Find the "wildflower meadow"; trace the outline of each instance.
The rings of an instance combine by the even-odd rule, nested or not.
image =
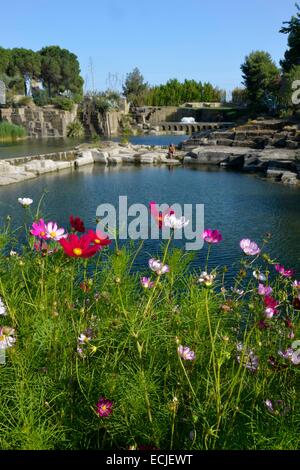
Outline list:
[[[197,270],[189,268],[194,254],[173,247],[173,234],[190,222],[170,211],[160,215],[154,202],[150,202],[150,210],[160,229],[165,223],[171,230],[170,240],[157,243],[157,252],[152,254],[142,270],[133,269],[136,256],[144,248],[142,243],[129,243],[121,247],[105,233],[95,231],[77,216],[71,213],[69,227],[61,227],[58,222],[45,220],[38,204],[30,198],[21,198],[16,202],[24,207],[24,226],[15,229],[10,218],[2,222],[0,236],[0,449],[73,449],[135,450],[148,449],[173,450],[254,449],[297,449],[299,445],[300,410],[299,402],[300,358],[300,283],[291,267],[284,266],[268,255],[268,236],[262,235],[261,240],[240,240],[241,256],[233,284],[228,286],[224,266],[209,267],[209,256],[217,244],[220,250],[226,242],[219,230],[209,228],[198,234],[204,241],[204,260]]]

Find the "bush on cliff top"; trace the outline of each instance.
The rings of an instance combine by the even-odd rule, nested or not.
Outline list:
[[[57,97],[51,99],[51,103],[56,107],[59,109],[66,111],[72,111],[74,106],[74,102],[72,99],[65,97],[61,96],[57,96]]]

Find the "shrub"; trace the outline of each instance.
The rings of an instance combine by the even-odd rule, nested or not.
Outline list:
[[[4,142],[2,141],[16,140],[20,138],[26,137],[26,130],[21,126],[12,124],[8,122],[0,122],[0,141]]]
[[[51,101],[46,90],[37,90],[33,92],[33,100],[36,105],[42,107],[50,104],[51,102]]]
[[[75,120],[75,121],[69,124],[67,130],[67,136],[71,138],[80,138],[84,136],[84,128],[81,122],[77,120]]]
[[[74,106],[74,101],[71,99],[66,97],[60,96],[56,96],[58,97],[52,98],[51,103],[57,108],[66,111],[72,111]]]
[[[28,106],[33,103],[33,102],[32,98],[28,96],[25,96],[18,100],[17,105],[22,107],[23,105],[24,107]]]

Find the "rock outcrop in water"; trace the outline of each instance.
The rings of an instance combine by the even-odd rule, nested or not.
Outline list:
[[[258,173],[286,184],[295,185],[300,185],[300,124],[290,124],[281,120],[255,121],[254,122],[228,130],[211,132],[209,136],[203,137],[195,135],[181,146],[187,152],[183,162],[190,165],[190,163],[216,165],[229,168],[235,168],[245,172]]]
[[[34,178],[45,173],[51,173],[67,169],[75,170],[80,167],[97,163],[108,165],[113,165],[125,163],[139,164],[150,164],[157,165],[161,164],[176,165],[182,164],[178,159],[169,159],[167,155],[167,150],[160,147],[151,148],[147,146],[120,145],[113,142],[108,142],[99,148],[78,147],[72,151],[54,153],[45,155],[22,157],[5,160],[0,160],[0,186],[3,186]]]

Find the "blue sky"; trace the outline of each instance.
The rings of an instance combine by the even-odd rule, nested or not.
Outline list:
[[[120,80],[137,65],[147,81],[151,84],[165,83],[169,78],[177,78],[181,81],[185,78],[207,81],[229,90],[241,83],[240,65],[248,53],[257,49],[269,51],[277,64],[286,49],[287,37],[279,32],[282,22],[289,19],[295,12],[295,0],[126,0],[72,0],[15,0],[11,2],[0,3],[0,45],[7,48],[22,47],[37,50],[46,45],[58,45],[67,48],[76,54],[80,61],[83,78],[87,79],[87,88],[92,88],[92,82],[89,64],[92,57],[96,89],[107,88],[109,74],[116,74]]]

